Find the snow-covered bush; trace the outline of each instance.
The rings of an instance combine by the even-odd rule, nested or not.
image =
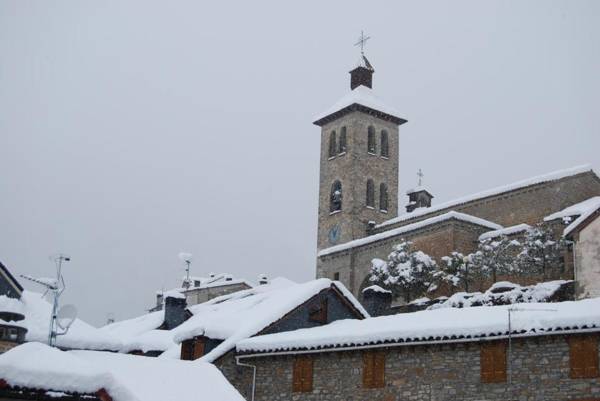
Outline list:
[[[438,270],[434,274],[436,281],[440,283],[446,283],[452,288],[462,288],[468,292],[472,283],[480,277],[479,271],[473,268],[470,258],[459,252],[452,252],[450,256],[445,256],[441,258],[442,262]]]
[[[484,239],[479,242],[477,251],[469,255],[469,260],[473,269],[480,275],[491,278],[492,282],[495,283],[498,275],[519,273],[520,266],[515,259],[515,252],[521,244],[516,240],[512,240],[505,236],[498,236],[500,237]]]
[[[430,290],[434,289],[433,280],[433,276],[437,266],[434,260],[428,255],[421,251],[415,251],[411,249],[411,243],[403,240],[400,244],[396,245],[386,261],[379,259],[373,259],[372,264],[370,278],[371,282],[392,291],[394,298],[402,296],[406,302],[410,302],[413,298],[418,297]]]
[[[555,271],[564,269],[564,265],[563,254],[570,242],[561,237],[557,237],[549,226],[545,225],[538,225],[528,230],[523,241],[523,248],[517,258],[517,262],[523,272],[530,274],[540,274],[546,279],[551,269]]]

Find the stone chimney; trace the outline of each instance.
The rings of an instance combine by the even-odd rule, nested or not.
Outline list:
[[[164,321],[163,325],[166,330],[170,330],[182,324],[187,318],[187,312],[186,310],[187,304],[185,295],[175,291],[163,293],[164,301]]]
[[[369,314],[373,317],[385,315],[389,314],[389,311],[391,307],[392,295],[391,291],[386,290],[376,285],[374,285],[366,288],[362,291],[363,305]]]
[[[361,55],[361,58],[358,63],[357,67],[350,71],[351,79],[350,85],[352,90],[353,90],[357,87],[362,85],[371,89],[372,89],[372,78],[374,71],[372,66],[364,55]]]
[[[416,209],[426,207],[426,208],[431,207],[433,195],[424,188],[422,187],[417,187],[406,192],[409,197],[409,202],[405,209],[409,213],[413,212]]]

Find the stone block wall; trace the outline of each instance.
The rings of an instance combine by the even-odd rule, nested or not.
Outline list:
[[[313,354],[313,391],[309,393],[292,393],[292,371],[294,356],[278,356],[249,358],[245,361],[257,365],[256,401],[281,401],[285,400],[304,401],[361,401],[365,400],[398,401],[503,401],[508,400],[531,401],[558,401],[600,398],[600,379],[570,379],[569,374],[569,349],[565,335],[513,340],[511,357],[513,373],[511,383],[482,383],[480,375],[480,346],[478,342],[449,345],[409,346],[386,349],[385,374],[385,387],[377,389],[365,389],[362,385],[362,350]]]

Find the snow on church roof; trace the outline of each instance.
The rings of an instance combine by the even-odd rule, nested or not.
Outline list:
[[[512,334],[516,337],[571,332],[600,331],[600,298],[554,303],[527,303],[526,309],[512,305],[438,309],[371,318],[363,320],[343,320],[319,327],[253,337],[240,342],[237,347],[238,352],[282,352],[298,350],[310,350],[351,347],[378,344],[410,344],[461,341],[474,341],[490,337],[499,338],[508,336],[508,309],[515,311],[511,316]]]
[[[188,361],[170,360],[96,351],[64,351],[39,343],[24,343],[0,355],[0,378],[12,387],[22,387],[21,391],[26,390],[41,390],[45,396],[59,396],[76,393],[81,394],[95,394],[102,389],[115,401],[158,401],[183,399],[193,401],[207,400],[224,401],[243,401],[242,397],[224,377],[214,365],[203,363],[192,363]]]
[[[584,221],[595,212],[600,209],[600,196],[596,196],[574,205],[568,207],[560,211],[550,215],[544,218],[544,221],[550,221],[562,218],[571,218],[575,216],[579,216],[567,226],[564,231],[564,236],[568,235]]]
[[[288,313],[325,289],[333,287],[340,291],[345,298],[353,305],[355,309],[365,317],[370,316],[362,306],[350,292],[339,282],[323,278],[300,284],[291,283],[287,280],[283,283],[273,280],[271,284],[259,286],[251,289],[229,294],[189,308],[195,315],[174,330],[177,334],[174,339],[178,342],[197,336],[203,335],[212,339],[223,339],[222,343],[201,358],[202,361],[213,362],[230,350],[234,348],[239,341],[257,334],[262,330],[283,317]]]
[[[529,230],[531,226],[527,224],[520,224],[516,225],[491,231],[484,233],[479,236],[479,242],[484,240],[498,237],[503,235],[507,236],[522,232]]]
[[[457,206],[469,202],[496,195],[534,185],[557,180],[567,177],[587,172],[593,172],[590,165],[586,164],[533,177],[506,185],[490,189],[460,198],[427,208],[418,209],[410,213],[406,213],[386,221],[376,226],[376,228],[381,228],[439,211]]]
[[[51,305],[43,298],[42,294],[25,290],[19,300],[0,295],[0,311],[15,312],[24,315],[25,319],[19,322],[27,331],[25,341],[47,341],[49,320],[51,313]],[[67,334],[62,336],[57,336],[57,345],[63,348],[78,349],[109,350],[115,351],[121,349],[121,342],[116,338],[98,329],[79,319],[75,319]]]
[[[400,113],[393,108],[388,106],[376,96],[371,88],[361,85],[350,91],[326,111],[317,115],[314,119],[314,123],[318,125],[320,121],[329,116],[346,108],[356,104],[369,108],[399,119]]]
[[[318,254],[319,257],[323,256],[371,243],[412,231],[448,220],[453,219],[459,220],[489,228],[493,230],[497,230],[502,228],[502,226],[484,219],[451,210],[450,212],[417,222],[379,233],[331,247],[321,250]]]

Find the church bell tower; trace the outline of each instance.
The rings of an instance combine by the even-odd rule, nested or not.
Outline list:
[[[398,215],[398,190],[399,126],[405,122],[394,109],[387,106],[376,97],[373,90],[373,75],[375,70],[364,54],[363,47],[367,39],[362,34],[359,42],[361,49],[361,54],[358,64],[350,72],[350,91],[331,108],[317,118],[313,123],[321,128],[320,174],[319,191],[318,234],[318,251],[367,236],[368,225],[380,223]],[[329,276],[321,271],[318,276]],[[331,278],[337,278],[334,273]]]

